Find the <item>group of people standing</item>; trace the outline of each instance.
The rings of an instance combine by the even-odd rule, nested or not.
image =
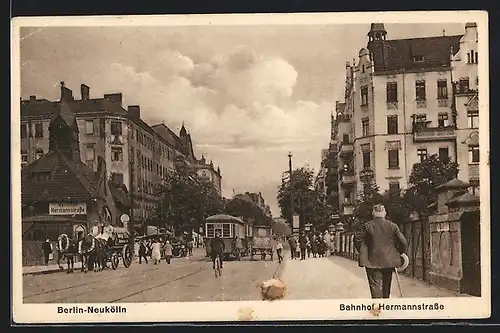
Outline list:
[[[148,256],[152,259],[155,265],[160,263],[162,258],[162,252],[167,264],[171,264],[171,259],[173,255],[173,247],[169,240],[164,241],[160,238],[154,238],[148,242],[140,241],[135,244],[136,249],[135,249],[139,260],[139,264],[142,264],[142,259],[144,259],[145,263],[148,264]]]
[[[334,240],[333,236],[326,231],[322,234],[318,232],[314,233],[305,233],[303,230],[298,237],[295,235],[288,237],[288,243],[290,248],[291,254],[291,259],[297,259],[304,260],[312,256],[313,258],[329,256],[333,249]]]

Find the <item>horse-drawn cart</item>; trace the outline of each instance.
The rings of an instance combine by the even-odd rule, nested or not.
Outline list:
[[[123,265],[127,268],[131,265],[132,261],[132,257],[133,249],[131,245],[131,240],[130,235],[127,229],[123,228],[117,228],[115,227],[107,241],[107,247],[105,251],[105,261],[111,263],[112,270],[116,270],[119,265],[120,258],[122,259]]]

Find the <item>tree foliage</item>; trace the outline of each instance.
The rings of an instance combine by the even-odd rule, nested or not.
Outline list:
[[[224,206],[222,200],[211,182],[203,178],[199,178],[192,168],[188,168],[184,163],[176,168],[178,172],[169,173],[163,183],[158,190],[157,194],[161,200],[155,208],[154,219],[161,224],[165,224],[173,226],[176,230],[197,229],[203,222],[206,217],[223,212]]]
[[[440,160],[437,155],[431,155],[422,162],[414,164],[409,179],[409,185],[404,195],[404,200],[408,209],[424,214],[429,212],[429,206],[437,200],[437,194],[435,190],[438,186],[443,184],[456,177],[458,173],[458,164],[450,160],[444,161]]]
[[[323,194],[320,190],[315,188],[314,183],[315,171],[306,166],[292,171],[291,178],[290,176],[279,186],[277,194],[278,204],[283,217],[290,219],[292,215],[291,204],[293,197],[293,214],[299,215],[304,222],[319,226],[328,223],[331,213],[331,205],[324,205],[324,199]]]
[[[238,195],[226,203],[225,210],[226,213],[233,216],[242,217],[248,221],[252,221],[256,225],[263,225],[272,226],[272,218],[266,215],[264,211],[248,196],[243,194],[244,195]]]

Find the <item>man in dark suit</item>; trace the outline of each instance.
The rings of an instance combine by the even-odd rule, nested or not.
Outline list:
[[[401,260],[400,255],[406,251],[407,245],[407,241],[404,236],[400,231],[398,226],[394,223],[385,219],[386,215],[385,207],[382,205],[374,205],[372,214],[374,219],[364,224],[355,236],[355,246],[359,253],[359,267],[365,267],[372,298],[389,298],[391,290],[392,274],[396,267],[401,266]]]

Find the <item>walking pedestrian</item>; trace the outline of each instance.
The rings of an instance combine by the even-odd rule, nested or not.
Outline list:
[[[310,236],[306,236],[306,246],[307,258],[310,258],[311,254],[311,241],[309,237]]]
[[[148,264],[147,256],[146,255],[147,251],[146,246],[143,241],[140,242],[139,251],[139,264],[142,264],[142,258],[144,258],[146,264]]]
[[[44,263],[47,267],[50,258],[50,254],[52,254],[53,253],[52,246],[49,239],[45,239],[47,240],[42,244],[42,248],[44,260]]]
[[[171,261],[173,248],[168,239],[165,243],[164,247],[163,249],[167,265],[168,263],[169,265]]]
[[[401,266],[401,256],[406,250],[407,246],[407,240],[401,232],[397,224],[385,219],[386,215],[386,211],[383,205],[378,204],[374,206],[372,211],[373,219],[363,225],[355,235],[355,246],[359,253],[359,266],[365,268],[372,299],[373,298],[389,298],[391,290],[392,274],[396,267]]]
[[[292,260],[295,259],[296,250],[297,246],[297,244],[296,240],[294,236],[290,236],[289,239],[289,243],[291,255],[291,258]]]
[[[316,235],[313,234],[311,242],[311,249],[313,257],[314,258],[318,257],[317,256],[318,250],[317,238]]]
[[[300,255],[300,260],[305,260],[306,258],[306,252],[307,240],[306,236],[304,232],[301,232],[300,236],[299,237]]]
[[[161,262],[161,244],[158,239],[155,239],[151,245],[152,251],[152,258],[154,262],[155,265]]]
[[[277,239],[276,248],[276,252],[278,257],[278,261],[280,264],[283,260],[283,256],[282,253],[283,249],[283,245],[279,239]]]

